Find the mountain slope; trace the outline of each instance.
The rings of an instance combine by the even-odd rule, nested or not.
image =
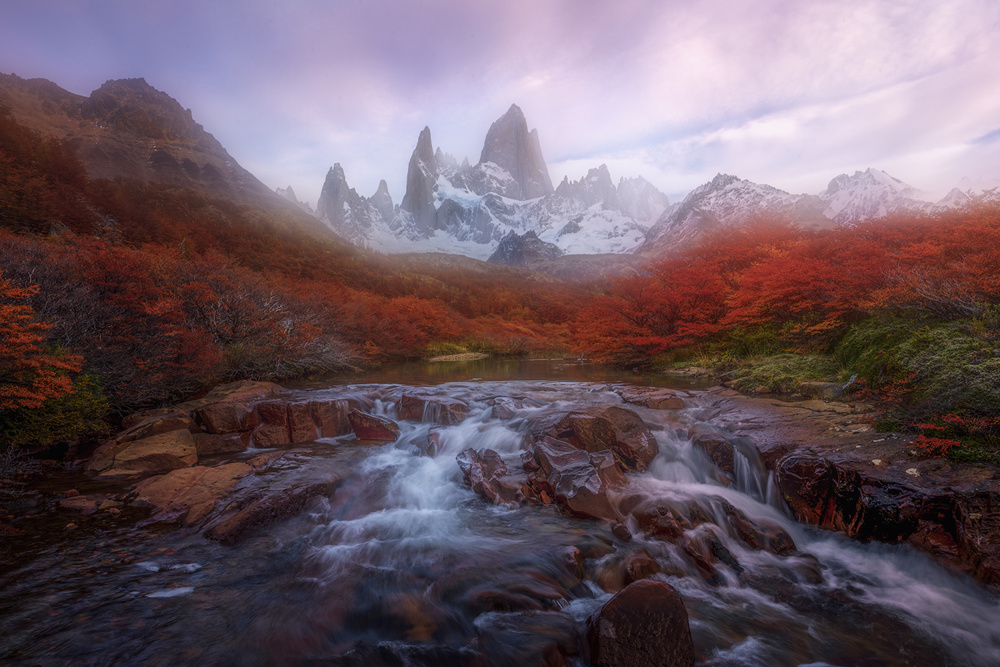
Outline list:
[[[15,75],[0,74],[0,105],[7,107],[18,122],[43,134],[66,141],[74,147],[91,178],[130,178],[167,185],[188,187],[246,204],[287,207],[289,202],[272,191],[238,163],[212,135],[193,119],[191,112],[165,93],[158,91],[141,78],[108,81],[88,97],[73,94],[44,79],[25,80]]]

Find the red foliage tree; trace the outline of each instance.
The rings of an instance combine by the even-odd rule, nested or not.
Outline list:
[[[71,379],[67,374],[81,370],[81,358],[70,353],[54,354],[44,348],[43,342],[50,325],[36,319],[33,309],[23,301],[39,288],[18,288],[0,274],[0,410],[11,410],[25,408],[40,408],[48,399],[57,398],[72,391]]]

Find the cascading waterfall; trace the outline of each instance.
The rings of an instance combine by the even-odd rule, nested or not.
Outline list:
[[[460,400],[470,407],[465,419],[450,425],[441,406],[427,401],[420,421],[402,419],[396,443],[370,446],[346,472],[334,496],[234,549],[190,537],[165,538],[175,557],[198,568],[170,571],[171,556],[160,556],[155,569],[124,568],[72,588],[51,572],[55,556],[22,573],[22,596],[30,585],[77,616],[88,614],[115,631],[113,639],[134,647],[126,662],[184,653],[193,641],[199,646],[196,661],[250,664],[293,663],[347,656],[361,664],[467,664],[470,652],[484,651],[492,665],[522,664],[552,642],[565,648],[570,664],[586,664],[578,643],[583,624],[621,585],[627,562],[641,555],[655,563],[655,576],[672,584],[683,596],[700,662],[706,665],[1000,665],[1000,604],[968,579],[947,572],[911,548],[859,543],[799,525],[788,517],[773,479],[749,441],[735,437],[732,479],[692,444],[687,432],[697,425],[723,431],[703,421],[713,414],[692,391],[691,406],[666,421],[660,412],[627,404],[605,384],[521,382],[458,382],[417,389],[374,385],[325,390],[337,396],[374,396],[371,413],[398,419],[396,396],[405,391]],[[646,472],[628,474],[627,484],[609,495],[619,509],[644,499],[670,509],[680,532],[670,537],[647,536],[630,516],[625,522],[633,538],[622,539],[607,522],[567,516],[552,505],[488,503],[465,484],[455,458],[466,449],[495,451],[509,470],[519,470],[532,424],[549,415],[587,407],[621,405],[636,411],[653,429],[660,452]],[[355,446],[353,436],[323,439],[289,458],[288,466],[320,470],[332,465],[331,453]],[[795,546],[780,554],[750,547],[741,529],[744,519],[789,537]],[[65,659],[92,660],[79,631],[67,623],[48,646]],[[0,620],[17,623],[35,617],[15,610],[15,590],[0,593]],[[6,645],[0,656],[35,659],[30,647]],[[498,396],[517,409],[507,420],[493,415]],[[170,584],[183,592],[166,599],[150,595]],[[583,558],[583,572],[575,574],[566,554]],[[141,629],[149,624],[162,630],[155,636]]]

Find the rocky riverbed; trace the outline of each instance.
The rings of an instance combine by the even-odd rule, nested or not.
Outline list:
[[[964,576],[937,568],[916,550],[988,586],[997,584],[997,475],[992,468],[916,460],[903,437],[873,433],[855,407],[840,403],[749,398],[727,389],[688,390],[574,382],[460,382],[435,386],[363,385],[292,391],[265,382],[222,386],[200,400],[136,416],[76,471],[63,472],[7,510],[12,540],[22,540],[0,599],[0,619],[11,629],[0,658],[32,665],[47,657],[94,662],[108,657],[76,638],[95,622],[130,627],[122,612],[144,623],[167,611],[163,636],[144,638],[141,626],[107,637],[139,646],[136,653],[111,655],[136,664],[153,655],[189,656],[183,632],[204,636],[200,661],[306,664],[637,664],[646,658],[664,664],[994,664],[1000,657],[997,597]],[[47,621],[25,595],[54,600],[83,627]]]

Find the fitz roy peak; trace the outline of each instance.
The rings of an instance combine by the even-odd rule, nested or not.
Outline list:
[[[495,252],[503,239],[533,233],[535,238],[567,254],[623,253],[632,251],[645,241],[647,230],[669,206],[668,198],[642,178],[623,179],[615,186],[605,165],[592,170],[581,181],[565,180],[554,189],[544,159],[537,130],[529,130],[522,110],[514,104],[489,128],[478,163],[471,167],[467,159],[462,162],[433,145],[430,127],[421,131],[407,168],[406,191],[399,206],[394,206],[383,181],[375,195],[367,199],[348,186],[343,170],[338,163],[328,172],[317,207],[317,215],[339,235],[358,245],[386,252],[441,251],[485,259]]]
[[[366,198],[350,188],[340,163],[329,170],[315,213],[339,235],[358,245],[384,252],[443,252],[513,264],[563,255],[626,253],[657,256],[695,242],[716,229],[742,225],[763,217],[779,217],[805,227],[820,228],[851,224],[897,212],[934,212],[961,205],[968,197],[954,192],[936,204],[924,201],[920,192],[878,169],[836,176],[821,194],[794,194],[723,173],[689,193],[681,203],[671,205],[666,196],[642,177],[622,178],[615,185],[606,164],[592,169],[578,182],[566,178],[553,189],[537,130],[530,130],[521,108],[513,104],[488,130],[478,164],[472,165],[434,147],[430,127],[421,130],[407,168],[406,190],[400,204],[395,206],[383,179],[374,195]]]

